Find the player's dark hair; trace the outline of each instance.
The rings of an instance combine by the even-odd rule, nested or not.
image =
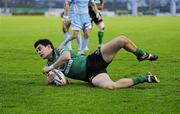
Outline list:
[[[54,47],[51,41],[47,39],[41,39],[39,40],[34,43],[34,48],[35,48],[40,44],[44,46],[50,45],[53,50],[54,48]]]

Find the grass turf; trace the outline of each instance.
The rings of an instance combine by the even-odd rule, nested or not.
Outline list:
[[[63,87],[48,86],[46,83],[46,77],[40,72],[45,62],[38,57],[33,47],[35,41],[40,38],[48,38],[53,41],[56,46],[63,40],[63,36],[61,28],[61,19],[56,17],[40,17],[32,16],[34,17],[27,16],[29,17],[0,17],[0,87],[0,113],[9,114],[48,114],[50,113],[55,114],[59,113],[66,114],[76,114],[95,113],[100,114],[123,113],[180,113],[180,73],[179,69],[180,67],[180,49],[179,45],[180,41],[180,17],[118,17],[104,18],[106,27],[105,32],[104,43],[119,35],[126,35],[141,48],[148,51],[159,55],[159,60],[156,62],[150,62],[146,61],[138,63],[134,56],[122,50],[117,55],[112,63],[108,68],[109,73],[114,81],[115,80],[124,77],[132,77],[136,75],[151,71],[157,74],[161,81],[159,84],[141,84],[128,89],[110,90],[95,88],[86,83],[80,81],[70,80],[71,84]],[[89,42],[90,53],[96,49],[97,45],[97,28],[94,26]],[[75,41],[73,41],[73,48],[77,51],[77,46]]]

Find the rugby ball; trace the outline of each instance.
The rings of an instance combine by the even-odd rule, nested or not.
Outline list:
[[[60,71],[56,69],[52,70],[52,72],[54,76],[54,82],[56,86],[62,86],[67,84],[67,80],[64,74]]]

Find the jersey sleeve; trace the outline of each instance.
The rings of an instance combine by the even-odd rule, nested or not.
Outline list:
[[[60,56],[64,51],[66,51],[70,52],[69,47],[68,49],[65,45],[59,52]]]

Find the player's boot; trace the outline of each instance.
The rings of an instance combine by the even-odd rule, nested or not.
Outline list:
[[[159,83],[161,81],[155,76],[157,75],[154,75],[150,72],[149,72],[144,75],[146,75],[148,79],[148,83]]]
[[[146,51],[145,54],[143,56],[139,57],[136,58],[140,61],[147,60],[151,61],[155,61],[159,58],[158,57],[157,55],[148,54]]]
[[[90,49],[86,46],[84,50],[85,51],[89,51]]]
[[[84,50],[79,50],[78,53],[78,55],[85,55],[85,54]]]

